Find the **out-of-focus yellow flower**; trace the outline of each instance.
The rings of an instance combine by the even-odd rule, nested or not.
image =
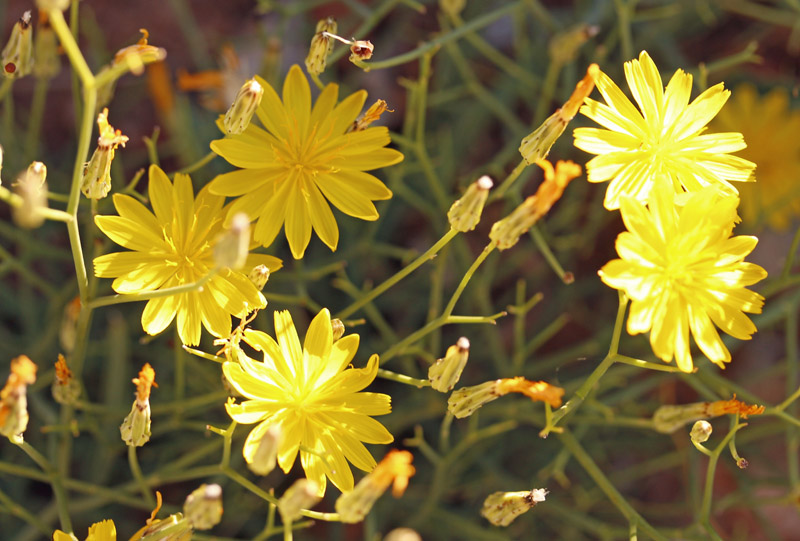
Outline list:
[[[112,199],[120,216],[96,216],[95,222],[100,230],[118,244],[131,250],[103,255],[94,260],[95,275],[99,277],[115,278],[112,287],[117,293],[128,294],[153,291],[194,283],[208,276],[216,267],[213,250],[215,241],[223,230],[223,220],[227,211],[223,206],[224,198],[213,194],[205,187],[194,197],[191,180],[188,175],[176,174],[174,185],[159,167],[152,165],[149,172],[149,192],[154,214],[130,195],[115,194]],[[159,334],[177,317],[178,334],[185,345],[199,344],[202,324],[215,337],[229,336],[231,328],[231,315],[243,317],[252,311],[266,306],[266,300],[243,272],[221,268],[200,289],[149,300],[142,316],[142,328],[151,335]],[[272,271],[282,268],[281,260],[268,255],[250,253],[246,262],[247,270],[262,263]]]
[[[738,197],[723,194],[712,186],[690,195],[682,208],[675,205],[675,194],[671,185],[660,181],[655,187],[647,209],[632,197],[622,197],[621,214],[628,231],[620,234],[615,243],[620,258],[608,263],[598,272],[603,282],[613,288],[623,290],[632,301],[627,326],[628,332],[633,335],[650,331],[650,342],[656,356],[668,363],[676,358],[678,367],[685,372],[694,371],[689,340],[692,334],[702,352],[721,368],[732,359],[714,325],[737,339],[746,340],[757,330],[745,313],[760,313],[764,300],[762,296],[745,288],[766,277],[766,271],[758,265],[742,261],[756,246],[758,238],[750,236],[731,237],[738,203]]]
[[[104,520],[94,524],[90,527],[85,541],[116,541],[117,537],[115,524],[114,524],[113,520]],[[60,530],[56,530],[53,535],[53,541],[76,541],[77,539],[74,535],[68,534]]]
[[[274,313],[277,342],[265,333],[248,329],[244,333],[244,339],[250,346],[265,353],[263,362],[252,360],[239,350],[237,360],[223,363],[223,371],[230,384],[248,400],[238,404],[230,400],[226,408],[232,419],[243,424],[259,423],[250,433],[244,444],[243,455],[249,464],[255,460],[264,435],[273,425],[280,425],[282,436],[278,453],[278,464],[285,473],[289,472],[299,451],[302,466],[308,479],[316,483],[319,495],[323,495],[326,488],[326,477],[343,492],[353,490],[354,480],[348,461],[360,469],[370,472],[375,466],[375,460],[362,443],[385,444],[393,441],[392,435],[373,416],[387,414],[391,411],[389,395],[361,391],[375,379],[378,367],[378,355],[373,355],[364,369],[348,368],[357,350],[360,336],[353,334],[345,336],[334,342],[329,310],[323,309],[311,322],[302,347],[289,312],[281,311]]]
[[[790,109],[788,89],[781,87],[775,88],[762,97],[751,84],[743,84],[736,87],[731,99],[709,126],[715,130],[732,130],[741,131],[749,145],[738,154],[758,165],[758,182],[754,184],[748,183],[740,187],[740,213],[745,221],[764,219],[769,226],[777,230],[787,230],[792,218],[800,215],[800,128],[800,109]]]
[[[29,418],[27,407],[27,386],[35,383],[37,367],[26,355],[22,355],[12,360],[10,374],[4,387],[0,392],[0,434],[10,438],[17,438],[26,430]]]
[[[608,129],[578,128],[574,131],[575,146],[596,156],[585,165],[589,182],[610,182],[606,192],[604,206],[610,210],[619,209],[622,196],[631,196],[641,202],[647,201],[656,180],[665,178],[676,193],[695,192],[712,185],[734,196],[738,192],[729,181],[744,182],[752,179],[755,163],[730,154],[746,147],[741,132],[705,134],[705,127],[724,105],[731,93],[720,83],[707,90],[689,104],[693,77],[682,70],[676,71],[665,89],[655,63],[644,50],[638,58],[625,63],[625,76],[639,110],[635,107],[611,79],[601,71],[596,77],[596,86],[606,100],[605,104],[586,98],[580,112]]]
[[[298,259],[302,258],[311,236],[312,228],[331,250],[336,250],[340,231],[327,201],[346,214],[365,220],[375,220],[379,217],[372,201],[391,198],[392,192],[368,171],[398,163],[404,156],[395,149],[383,148],[391,141],[387,127],[373,127],[347,133],[366,101],[366,91],[356,92],[338,104],[338,84],[329,84],[323,89],[312,109],[310,87],[300,68],[295,65],[289,71],[284,84],[282,100],[265,80],[255,77],[265,90],[257,114],[266,131],[251,123],[242,134],[229,136],[211,143],[211,149],[241,170],[217,176],[208,186],[212,193],[236,198],[227,217],[243,211],[256,221],[254,240],[269,247],[285,223],[286,234],[293,256]]]

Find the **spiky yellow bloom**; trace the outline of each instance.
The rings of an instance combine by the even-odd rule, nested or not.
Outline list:
[[[775,88],[762,97],[752,85],[744,84],[736,87],[732,98],[710,125],[714,130],[740,130],[748,142],[748,147],[740,152],[741,156],[758,164],[758,183],[741,185],[740,192],[741,199],[740,212],[745,221],[753,221],[762,217],[770,227],[782,231],[788,229],[792,218],[800,215],[800,139],[800,109],[790,109],[788,89],[781,87]]]
[[[96,216],[95,222],[100,230],[118,244],[131,250],[103,255],[94,260],[95,276],[115,279],[111,286],[119,294],[132,294],[191,284],[205,278],[215,269],[214,244],[222,231],[226,210],[223,206],[224,198],[212,194],[204,187],[195,198],[189,175],[176,174],[174,185],[159,167],[152,165],[149,171],[149,194],[154,213],[132,197],[116,193],[112,198],[119,216]],[[264,264],[273,272],[282,266],[280,259],[262,254],[250,254],[242,272],[221,268],[201,288],[149,300],[142,315],[142,325],[145,332],[152,335],[160,333],[177,317],[178,334],[185,345],[199,344],[202,324],[212,335],[219,337],[228,336],[231,330],[231,315],[243,317],[253,310],[265,307],[266,300],[246,276],[255,265]]]
[[[302,347],[289,311],[274,312],[277,342],[265,333],[249,329],[244,332],[244,340],[251,346],[264,353],[264,362],[254,361],[239,351],[237,360],[223,363],[223,372],[232,386],[248,400],[236,405],[231,399],[225,408],[235,421],[245,424],[260,423],[251,431],[244,444],[243,454],[248,463],[253,462],[264,434],[271,426],[280,425],[282,433],[278,454],[278,464],[284,472],[289,472],[299,451],[302,466],[308,479],[316,483],[320,495],[325,493],[326,477],[343,492],[353,490],[354,480],[348,461],[363,471],[371,471],[377,463],[362,443],[383,444],[392,442],[393,438],[386,428],[370,416],[387,414],[391,411],[389,395],[361,391],[374,380],[378,369],[378,355],[372,355],[365,369],[347,368],[355,355],[359,342],[359,335],[347,335],[334,342],[329,310],[323,308],[311,322]]]
[[[754,163],[730,154],[746,147],[742,134],[735,132],[704,134],[705,127],[724,105],[731,93],[720,83],[710,88],[689,103],[693,77],[680,69],[675,72],[665,89],[655,63],[644,50],[638,58],[625,63],[624,68],[626,79],[639,109],[635,107],[611,79],[603,72],[598,73],[595,84],[605,99],[605,104],[586,98],[580,112],[608,129],[578,128],[574,131],[575,146],[596,156],[586,164],[588,180],[592,182],[610,181],[603,205],[610,210],[619,208],[621,196],[631,196],[645,203],[657,178],[669,179],[676,193],[695,192],[710,184],[732,195],[738,192],[729,181],[745,182],[753,179]]]
[[[115,525],[113,520],[105,520],[94,524],[89,529],[86,541],[116,541],[117,538]],[[68,534],[60,530],[56,530],[53,535],[53,541],[76,541],[77,539],[74,535]]]
[[[211,142],[212,150],[240,169],[217,177],[208,185],[212,193],[237,198],[229,212],[228,218],[239,212],[246,212],[251,219],[258,221],[254,231],[255,240],[266,247],[271,244],[283,226],[293,255],[297,259],[302,258],[313,229],[324,243],[335,251],[340,233],[328,202],[346,214],[365,220],[376,220],[379,216],[372,201],[391,198],[392,192],[368,171],[400,162],[404,158],[400,152],[384,147],[391,141],[387,127],[370,127],[361,131],[348,132],[361,111],[367,96],[365,91],[356,92],[338,103],[338,84],[329,84],[323,89],[312,108],[309,84],[298,66],[292,66],[283,85],[282,100],[265,80],[255,77],[265,90],[256,113],[265,130],[251,123],[243,133]]]
[[[691,334],[702,352],[721,368],[732,359],[714,325],[738,339],[747,340],[757,329],[745,313],[760,313],[764,300],[762,296],[745,288],[763,279],[767,274],[761,266],[742,261],[756,246],[758,238],[750,236],[731,236],[737,213],[738,198],[723,194],[711,186],[691,195],[682,208],[675,205],[675,193],[667,183],[659,182],[655,186],[647,209],[632,197],[622,197],[621,214],[628,231],[620,234],[616,241],[617,252],[621,258],[610,261],[599,272],[601,278],[608,286],[623,290],[632,301],[627,325],[628,333],[635,334],[650,331],[650,342],[656,356],[666,362],[671,362],[674,355],[680,369],[686,372],[693,370],[689,339]]]

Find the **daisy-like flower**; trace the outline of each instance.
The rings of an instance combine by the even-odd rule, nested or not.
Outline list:
[[[616,249],[621,259],[612,260],[599,271],[600,278],[612,288],[623,290],[632,301],[626,328],[631,335],[650,331],[650,342],[656,356],[666,362],[671,362],[674,356],[680,369],[686,372],[694,371],[689,340],[691,334],[702,352],[721,368],[732,359],[714,325],[733,337],[743,340],[749,339],[757,328],[744,313],[761,313],[764,300],[762,296],[745,288],[766,277],[766,271],[758,265],[742,261],[755,248],[758,238],[750,236],[731,237],[739,198],[723,194],[711,187],[690,195],[682,208],[675,205],[675,193],[667,183],[657,182],[647,209],[632,197],[622,197],[621,214],[628,231],[620,234],[616,241]]]
[[[378,355],[372,355],[365,369],[347,368],[355,355],[360,337],[354,334],[345,336],[334,342],[329,311],[324,308],[311,322],[302,346],[288,310],[274,313],[277,342],[265,333],[248,329],[243,336],[247,343],[264,354],[263,362],[252,360],[239,350],[237,360],[223,363],[223,372],[232,386],[248,400],[236,405],[231,399],[225,408],[235,421],[245,424],[260,423],[248,434],[242,453],[249,464],[254,461],[262,438],[273,425],[280,425],[282,436],[278,451],[278,465],[286,474],[291,469],[298,453],[307,478],[316,483],[320,497],[325,491],[327,478],[343,492],[353,490],[354,480],[348,461],[361,470],[371,471],[377,463],[362,443],[383,444],[392,442],[393,438],[386,428],[370,416],[387,414],[391,411],[389,395],[361,391],[375,379],[378,367]]]
[[[356,92],[338,103],[338,84],[329,84],[323,89],[312,108],[310,87],[299,67],[295,65],[289,71],[283,87],[282,100],[265,80],[255,77],[265,91],[256,113],[265,130],[251,123],[243,133],[211,142],[212,150],[240,169],[217,177],[208,185],[212,193],[236,198],[227,217],[243,211],[256,222],[254,239],[265,247],[271,244],[285,223],[285,231],[293,256],[301,259],[310,240],[312,228],[331,251],[336,249],[339,236],[338,227],[328,201],[344,213],[365,220],[377,220],[378,214],[373,201],[391,198],[392,192],[368,171],[398,163],[404,158],[400,152],[384,147],[391,141],[387,127],[372,127],[359,131],[349,131],[361,111],[367,96],[365,91]]]
[[[115,279],[111,287],[119,294],[134,294],[195,283],[215,271],[214,246],[223,229],[223,221],[226,214],[223,197],[213,195],[204,187],[195,199],[190,176],[176,173],[174,185],[159,167],[152,165],[149,171],[149,194],[154,213],[132,197],[117,193],[112,198],[119,216],[97,216],[94,223],[114,242],[131,250],[103,255],[94,260],[95,276]],[[273,256],[249,253],[243,273],[226,268],[218,269],[202,288],[149,300],[142,315],[142,327],[150,335],[161,333],[177,316],[177,329],[183,344],[194,345],[199,343],[202,325],[213,335],[218,337],[229,336],[231,329],[231,316],[244,317],[253,310],[266,307],[266,300],[245,274],[256,265],[263,264],[273,271],[282,267],[281,261]]]
[[[743,185],[740,189],[741,199],[740,212],[744,220],[750,222],[762,217],[772,229],[783,231],[790,226],[792,218],[800,215],[800,127],[800,110],[790,108],[788,89],[781,87],[775,88],[762,97],[750,83],[737,86],[730,101],[710,125],[712,129],[726,130],[737,129],[742,132],[748,143],[748,147],[740,152],[741,156],[758,164],[758,183]]]
[[[730,154],[746,147],[742,134],[734,132],[704,134],[706,125],[722,108],[731,93],[721,83],[711,87],[689,104],[693,77],[679,68],[664,89],[658,70],[649,55],[643,51],[637,60],[626,61],[624,68],[626,79],[639,109],[635,107],[611,79],[601,71],[596,75],[596,86],[606,100],[605,104],[586,98],[580,112],[608,129],[578,128],[574,131],[575,146],[596,156],[586,164],[588,180],[592,182],[610,181],[603,205],[610,210],[619,209],[621,196],[632,196],[642,202],[646,202],[656,179],[664,177],[669,180],[676,193],[700,191],[704,186],[714,186],[730,194],[738,193],[730,181],[745,182],[754,180],[755,163]]]

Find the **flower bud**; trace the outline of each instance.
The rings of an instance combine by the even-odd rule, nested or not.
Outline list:
[[[263,476],[269,474],[275,467],[282,434],[281,427],[278,423],[269,427],[263,434],[258,442],[255,453],[251,455],[246,452],[244,454],[246,460],[249,468],[253,473]]]
[[[344,334],[346,329],[344,324],[341,319],[337,318],[331,319],[333,342],[339,341]]]
[[[66,363],[65,357],[59,353],[58,360],[55,364],[55,370],[56,374],[51,389],[54,399],[61,404],[74,404],[81,393],[81,388],[79,382],[73,378],[73,376]]]
[[[278,501],[278,509],[284,522],[292,522],[301,516],[302,510],[312,507],[320,501],[319,488],[316,482],[303,478],[294,482],[284,493]]]
[[[713,430],[712,425],[708,422],[704,420],[700,420],[695,422],[690,432],[690,437],[693,443],[702,443],[706,442],[709,438]]]
[[[400,527],[402,528],[397,528],[389,532],[383,539],[383,541],[422,541],[421,536],[417,532],[412,529],[404,527]]]
[[[222,498],[222,490],[219,484],[203,484],[189,495],[186,499],[183,508],[184,517],[194,530],[207,530],[212,528],[220,522],[223,513]]]
[[[336,20],[332,17],[318,21],[316,28],[316,32],[312,38],[308,54],[305,60],[306,68],[309,74],[314,74],[318,75],[324,72],[326,66],[327,58],[331,53],[333,49],[333,39],[327,34],[336,34],[338,27]]]
[[[545,497],[547,493],[547,489],[534,489],[529,492],[525,491],[515,492],[496,492],[488,496],[484,502],[481,512],[481,515],[494,525],[499,526],[507,526],[519,516],[536,506],[536,504],[545,501]]]
[[[243,267],[246,262],[249,253],[250,235],[250,220],[246,213],[238,213],[233,216],[229,229],[221,234],[214,249],[214,256],[215,262],[219,267],[228,268],[235,270]]]
[[[248,275],[248,277],[251,282],[259,291],[263,290],[269,278],[270,274],[269,268],[262,264],[260,264],[252,269]]]
[[[64,11],[68,8],[70,4],[70,0],[36,0],[37,7],[41,10],[55,10]]]
[[[34,161],[20,177],[14,186],[16,193],[21,197],[22,203],[19,207],[13,207],[12,214],[14,220],[20,227],[33,229],[42,226],[45,217],[40,213],[40,209],[47,208],[47,189],[46,182],[47,168],[42,162]]]
[[[501,220],[492,225],[489,236],[492,241],[496,243],[499,250],[505,250],[514,246],[518,241],[521,235],[528,231],[536,222],[537,218],[533,211],[535,202],[535,196],[530,196],[510,214]]]
[[[462,372],[468,360],[470,343],[467,338],[461,336],[455,345],[449,347],[444,358],[440,358],[429,368],[428,377],[432,388],[443,393],[449,392],[459,380]]]
[[[31,24],[31,11],[26,11],[13,27],[10,39],[0,55],[0,62],[3,68],[3,75],[7,78],[14,79],[22,77],[30,73],[33,66],[33,30]]]
[[[110,175],[111,165],[115,155],[115,151],[120,144],[123,148],[129,139],[122,134],[120,130],[115,130],[108,122],[108,109],[104,108],[98,116],[97,122],[99,130],[97,146],[90,161],[84,168],[81,189],[82,193],[88,198],[97,200],[106,197],[111,188],[111,179]]]
[[[349,60],[354,63],[357,63],[366,60],[368,60],[373,56],[374,46],[369,40],[355,40],[350,47],[351,53]]]
[[[133,404],[131,411],[125,419],[120,427],[121,439],[129,446],[139,447],[148,442],[151,434],[150,428],[151,424],[151,414],[149,398],[152,385],[158,387],[154,380],[156,374],[149,363],[144,365],[137,378],[132,380],[137,386],[136,399]]]
[[[528,164],[532,164],[546,157],[554,143],[561,135],[568,124],[577,113],[579,107],[594,88],[594,82],[599,72],[599,65],[591,64],[587,70],[587,74],[577,85],[570,98],[565,104],[549,117],[533,132],[522,140],[519,151]]]
[[[260,104],[264,91],[262,86],[254,79],[250,79],[241,87],[233,103],[228,110],[224,118],[223,124],[228,134],[241,134],[247,127],[250,123],[253,115]]]
[[[361,522],[372,508],[375,501],[393,484],[393,495],[397,497],[401,496],[407,486],[409,478],[414,475],[415,469],[411,464],[414,455],[407,451],[391,450],[374,469],[358,483],[352,491],[343,493],[336,501],[335,506],[341,521],[345,523],[352,523]]]
[[[447,216],[451,227],[456,230],[461,232],[465,232],[473,230],[479,222],[486,201],[488,197],[488,191],[492,188],[493,183],[489,176],[484,175],[470,185],[464,195],[454,203],[449,210]]]
[[[48,18],[45,11],[40,11],[37,33],[34,39],[34,56],[33,75],[39,79],[49,80],[56,76],[60,70],[61,65],[58,53],[58,41],[55,32],[50,25]]]
[[[121,49],[116,53],[111,66],[126,66],[129,71],[135,75],[141,75],[144,71],[144,65],[163,60],[165,60],[167,54],[165,49],[148,44],[149,34],[147,30],[143,28],[139,30],[143,35],[136,44]]]
[[[177,513],[160,520],[156,519],[141,529],[132,537],[130,541],[137,541],[145,539],[149,540],[168,541],[190,541],[192,538],[193,527],[181,513]],[[104,541],[105,538],[98,538]],[[116,538],[111,537],[112,540]]]
[[[362,131],[366,129],[374,122],[380,119],[383,112],[394,112],[394,110],[390,110],[385,100],[379,99],[370,106],[368,110],[355,121],[348,130],[350,132]]]
[[[0,434],[10,438],[16,438],[21,439],[22,433],[26,430],[29,418],[27,410],[27,386],[35,382],[37,367],[25,354],[11,360],[11,372],[4,387],[0,392]]]

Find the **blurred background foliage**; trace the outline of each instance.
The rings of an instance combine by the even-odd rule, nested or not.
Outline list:
[[[748,81],[761,93],[784,87],[791,109],[799,107],[800,4],[796,0],[576,1],[467,2],[462,12],[447,15],[436,0],[251,1],[247,0],[79,1],[79,43],[94,72],[148,28],[151,43],[168,50],[165,63],[119,81],[109,106],[111,123],[131,139],[118,153],[111,176],[117,191],[153,160],[171,172],[201,160],[219,133],[214,123],[245,79],[257,72],[278,89],[289,66],[303,63],[317,20],[334,15],[341,36],[372,40],[377,68],[365,73],[347,61],[346,46],[337,46],[322,81],[341,83],[343,95],[364,87],[372,100],[383,98],[395,112],[382,116],[406,161],[378,173],[396,196],[377,205],[382,218],[372,224],[340,216],[341,244],[333,254],[314,237],[303,261],[294,261],[282,234],[269,251],[286,261],[264,289],[270,303],[252,326],[272,333],[271,310],[289,308],[300,330],[322,305],[336,314],[372,285],[383,282],[447,232],[446,209],[482,173],[501,181],[519,162],[519,141],[564,102],[592,61],[623,86],[622,64],[647,49],[666,79],[679,67],[695,75],[694,95],[722,80],[729,89]],[[496,401],[468,419],[443,425],[447,396],[379,379],[371,388],[392,395],[393,413],[382,419],[401,446],[414,451],[417,473],[403,499],[384,497],[361,526],[317,521],[297,538],[377,539],[396,526],[414,527],[424,539],[622,539],[630,534],[620,503],[597,486],[598,470],[647,521],[670,539],[707,539],[710,534],[697,527],[708,459],[691,447],[686,429],[669,436],[652,431],[646,421],[660,404],[737,398],[761,404],[779,404],[799,386],[797,282],[784,268],[799,221],[793,216],[788,230],[772,231],[764,214],[737,227],[737,234],[757,234],[761,242],[751,258],[771,273],[757,289],[768,297],[763,315],[753,317],[759,331],[750,342],[729,341],[734,360],[724,372],[698,358],[699,372],[688,376],[614,365],[567,425],[567,437],[538,438],[544,419],[542,406],[515,395]],[[66,482],[75,529],[80,536],[92,522],[113,517],[123,540],[142,525],[150,510],[132,477],[117,428],[130,406],[131,380],[146,361],[155,367],[159,388],[153,392],[153,438],[138,454],[148,486],[161,491],[171,513],[200,481],[222,484],[226,511],[222,524],[200,539],[263,538],[267,503],[216,471],[223,443],[205,425],[228,426],[218,365],[182,352],[171,328],[155,339],[142,334],[140,302],[95,310],[84,372],[87,396],[66,425],[49,393],[66,305],[77,293],[66,230],[57,222],[29,232],[10,225],[8,206],[2,206],[0,226],[0,356],[5,374],[8,359],[25,352],[40,366],[39,380],[29,391],[30,424],[25,439],[57,464],[65,446],[73,446]],[[428,366],[462,335],[472,340],[471,356],[460,385],[519,375],[564,386],[567,399],[606,353],[617,308],[617,294],[601,284],[596,271],[615,255],[613,241],[622,228],[618,215],[602,208],[604,187],[576,179],[547,218],[512,250],[492,254],[471,280],[455,312],[463,316],[510,312],[494,325],[447,325],[400,351],[392,347],[439,314],[459,280],[486,243],[489,227],[537,188],[542,172],[529,166],[502,199],[490,203],[477,230],[458,237],[434,259],[350,318],[359,320],[347,328],[362,335],[357,364],[377,352],[388,369],[425,379]],[[716,473],[710,522],[723,539],[794,539],[800,529],[800,437],[796,403],[785,410],[791,418],[753,417],[735,440],[751,467],[741,471],[725,450]],[[47,84],[28,77],[17,81],[0,108],[0,142],[5,147],[4,185],[36,158],[47,163],[50,190],[67,194],[75,150],[75,84],[64,58],[61,72]],[[0,444],[0,530],[4,539],[43,539],[18,506],[55,528],[57,515],[47,478],[13,445]],[[477,512],[489,492],[526,490],[546,486],[548,499],[505,529],[491,527]],[[257,479],[244,468],[240,450],[247,429],[234,435],[232,465],[260,487],[280,494],[292,480],[279,472]],[[583,165],[589,156],[572,147],[571,128],[590,124],[579,116],[551,151],[550,160],[571,159]],[[0,1],[2,38],[32,1]],[[656,362],[645,337],[623,335],[621,353]],[[192,174],[196,190],[231,166],[216,158]],[[775,158],[777,171],[796,169],[800,154],[792,147]],[[97,238],[86,252],[104,253],[115,248]],[[722,440],[728,420],[718,419],[711,445]],[[335,489],[315,509],[332,512]],[[100,280],[97,294],[110,294],[110,281]],[[114,212],[108,199],[100,201],[99,214]],[[217,352],[206,333],[201,350]],[[146,195],[146,175],[135,189]],[[377,459],[389,450],[372,446]],[[47,96],[37,114],[37,95]],[[783,179],[797,188],[797,176]]]

